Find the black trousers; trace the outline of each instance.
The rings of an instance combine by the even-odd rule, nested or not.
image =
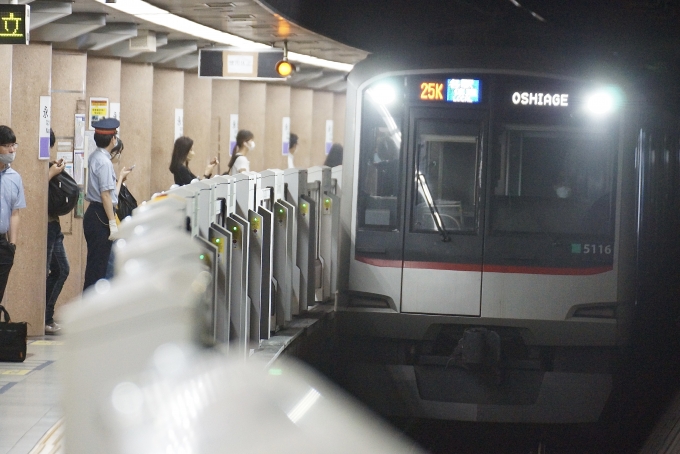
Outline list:
[[[95,202],[90,202],[83,219],[83,228],[87,246],[87,256],[84,283],[84,290],[93,285],[99,280],[105,278],[110,252],[111,254],[112,242],[108,238],[110,234],[107,215],[102,204]]]
[[[2,302],[7,284],[10,271],[13,265],[15,253],[15,246],[10,245],[4,233],[0,237],[0,303]]]

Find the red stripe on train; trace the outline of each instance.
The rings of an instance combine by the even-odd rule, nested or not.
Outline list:
[[[438,270],[461,271],[506,273],[521,274],[567,275],[592,275],[604,273],[613,270],[613,266],[606,266],[587,268],[566,268],[544,267],[512,266],[494,265],[460,264],[440,262],[426,262],[391,260],[378,259],[356,256],[355,260],[371,265],[381,267],[401,268],[402,267],[412,269],[429,269]]]

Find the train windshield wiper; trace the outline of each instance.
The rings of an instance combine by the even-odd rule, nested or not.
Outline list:
[[[450,242],[450,236],[445,228],[437,206],[431,195],[425,176],[419,171],[417,171],[417,180],[420,186],[422,195],[428,205],[436,227],[442,236],[442,242]]]

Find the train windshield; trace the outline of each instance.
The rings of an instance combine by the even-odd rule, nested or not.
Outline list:
[[[359,226],[366,229],[391,230],[397,229],[398,216],[401,209],[401,198],[399,194],[399,177],[402,143],[402,134],[401,130],[403,106],[393,91],[400,85],[387,80],[373,85],[365,91],[363,102],[361,132],[361,151],[359,169],[359,189],[358,200]]]
[[[415,205],[412,214],[411,231],[435,231],[444,229],[447,232],[476,230],[477,196],[477,167],[480,145],[480,130],[478,124],[428,119],[419,119],[416,125],[416,156],[414,201]]]
[[[609,235],[613,228],[613,193],[615,144],[611,136],[603,131],[595,131],[506,125],[500,135],[501,151],[497,156],[496,168],[499,174],[492,199],[491,216],[491,230],[501,232],[594,235]]]

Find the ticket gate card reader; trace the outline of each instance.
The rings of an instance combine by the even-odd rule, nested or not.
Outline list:
[[[249,222],[232,212],[227,219],[227,229],[232,235],[232,251],[230,313],[230,340],[232,344],[230,347],[229,352],[240,358],[245,359],[249,356],[250,304],[248,297],[248,284],[249,232],[250,227]]]
[[[215,342],[225,345],[227,351],[229,346],[230,324],[230,301],[231,295],[230,291],[231,273],[232,251],[232,234],[225,228],[213,222],[209,229],[209,241],[217,248],[216,299],[214,321]]]
[[[198,236],[193,238],[199,245],[201,249],[199,256],[199,260],[203,263],[209,272],[209,278],[206,278],[206,287],[198,307],[199,314],[198,319],[199,324],[198,331],[199,339],[200,343],[206,346],[211,346],[215,344],[216,333],[215,328],[216,321],[217,297],[217,293],[218,255],[216,246],[208,240]]]

